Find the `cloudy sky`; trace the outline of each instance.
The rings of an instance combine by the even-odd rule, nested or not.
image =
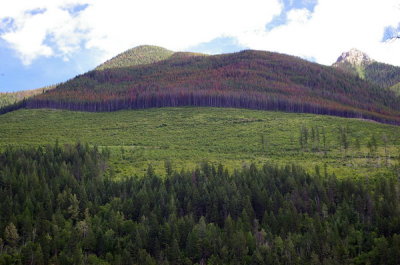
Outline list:
[[[0,92],[32,89],[61,82],[93,68],[105,60],[127,49],[144,44],[158,45],[176,51],[198,51],[212,54],[237,51],[250,48],[291,54],[326,65],[332,64],[342,52],[353,48],[357,48],[367,53],[376,60],[400,66],[400,41],[387,40],[400,29],[400,0],[148,0],[13,0],[0,3]]]

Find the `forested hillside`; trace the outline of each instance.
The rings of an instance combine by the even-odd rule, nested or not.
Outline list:
[[[15,92],[0,92],[0,112],[1,114],[1,109],[7,106],[15,104],[20,102],[24,99],[31,97],[38,94],[43,93],[48,90],[55,88],[57,86],[47,86],[49,87],[45,87],[31,90],[27,90]]]
[[[216,167],[205,163],[196,170],[176,172],[168,163],[165,168],[165,178],[159,178],[149,166],[144,178],[129,177],[117,182],[103,177],[110,151],[78,143],[61,147],[57,144],[43,148],[8,148],[0,153],[0,207],[0,264],[202,264],[397,264],[400,259],[400,185],[395,175],[373,179],[339,179],[326,173],[308,174],[299,166],[291,165],[280,167],[269,164],[259,167],[252,165],[230,173],[221,165]]]
[[[177,53],[166,59],[151,64],[91,71],[60,85],[56,89],[27,100],[26,108],[58,108],[89,111],[112,111],[122,109],[132,109],[171,106],[200,106],[233,107],[254,109],[279,110],[293,112],[303,112],[372,119],[383,122],[400,124],[400,99],[396,98],[392,92],[383,90],[354,76],[333,68],[311,63],[295,57],[274,53],[248,50],[237,53],[211,56],[198,56],[189,53]]]
[[[375,62],[365,67],[365,79],[370,82],[378,84],[380,87],[385,88],[389,88],[399,83],[400,83],[400,67],[397,67],[392,65],[381,63]]]

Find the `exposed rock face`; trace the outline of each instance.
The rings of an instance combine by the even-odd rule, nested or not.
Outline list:
[[[374,62],[374,60],[372,59],[366,54],[356,49],[351,49],[350,51],[342,53],[337,60],[333,65],[333,66],[337,66],[340,64],[346,63],[350,64],[354,66],[363,66],[368,65]]]

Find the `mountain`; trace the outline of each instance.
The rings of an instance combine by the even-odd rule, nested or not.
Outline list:
[[[400,123],[400,103],[391,92],[383,90],[378,87],[337,69],[309,62],[296,57],[277,53],[251,50],[246,50],[241,52],[221,55],[206,56],[190,53],[174,53],[169,58],[148,64],[137,64],[127,67],[107,68],[103,70],[96,69],[62,84],[53,90],[27,100],[26,108],[57,108],[87,111],[113,111],[121,109],[131,109],[173,106],[199,106],[232,107],[323,114],[370,119],[391,123]],[[153,53],[140,55],[144,57],[151,57]],[[118,56],[111,61],[120,62]]]
[[[357,75],[361,78],[365,79],[365,68],[369,65],[375,62],[365,53],[356,49],[351,49],[350,51],[342,53],[337,60],[333,65],[333,66],[344,70],[350,73]]]
[[[117,68],[130,67],[140,65],[148,64],[160,61],[168,58],[175,54],[174,52],[160,47],[148,45],[143,45],[128,50],[103,63],[95,68],[95,70],[100,70]],[[0,92],[0,108],[5,108],[8,106],[20,103],[23,100],[39,94],[56,87],[56,85],[46,87],[29,90],[20,91],[14,92]],[[2,112],[0,109],[0,113]]]
[[[174,52],[161,47],[146,45],[142,45],[144,46],[139,46],[128,50],[120,54],[98,66],[95,70],[101,70],[117,68],[130,67],[134,66],[154,63],[159,61],[164,60],[172,56]]]
[[[378,62],[370,58],[367,54],[355,49],[350,50],[350,51],[342,53],[337,60],[332,66],[345,71],[349,73],[354,74],[361,78],[365,80],[373,83],[377,85],[382,88],[388,88],[394,91],[398,94],[400,94],[400,67]]]

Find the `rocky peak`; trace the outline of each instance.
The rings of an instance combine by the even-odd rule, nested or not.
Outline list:
[[[334,65],[337,65],[341,63],[348,63],[355,66],[367,65],[373,62],[374,62],[367,54],[363,52],[356,49],[351,49],[350,51],[342,53],[339,57]]]

